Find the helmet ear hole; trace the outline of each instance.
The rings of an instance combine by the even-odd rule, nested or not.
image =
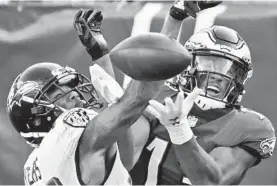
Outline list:
[[[41,119],[42,118],[38,117],[34,119],[33,124],[36,128],[37,127],[41,125]]]

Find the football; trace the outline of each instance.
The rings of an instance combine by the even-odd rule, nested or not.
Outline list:
[[[182,72],[186,67],[190,65],[191,59],[192,58],[188,51],[178,42],[174,39],[166,35],[159,33],[148,33],[130,37],[124,40],[118,44],[111,50],[110,57],[112,64],[125,74],[136,80],[149,81],[164,80],[172,77]]]

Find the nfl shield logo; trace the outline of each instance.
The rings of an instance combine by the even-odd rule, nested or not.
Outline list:
[[[190,127],[195,127],[198,120],[199,119],[194,116],[188,116],[187,118],[189,122]]]

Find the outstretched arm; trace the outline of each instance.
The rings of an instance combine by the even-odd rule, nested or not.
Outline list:
[[[96,64],[103,68],[109,75],[115,78],[113,69],[111,61],[110,61],[108,45],[103,36],[101,32],[101,26],[103,17],[102,13],[96,13],[99,11],[91,10],[80,10],[76,15],[74,19],[74,27],[78,34],[79,38],[81,42],[86,48],[93,61],[93,64]],[[118,146],[122,157],[122,161],[125,166],[130,170],[134,164],[135,159],[134,156],[136,150],[141,148],[137,148],[133,145],[138,145],[137,141],[139,141],[140,146],[143,146],[147,139],[148,135],[147,129],[149,128],[147,120],[142,116],[135,122],[134,126],[128,129],[119,136]],[[117,86],[108,86],[109,94],[104,96],[105,91],[100,91],[101,95],[110,103],[116,102],[116,98],[120,96],[120,91],[114,89],[121,89]],[[111,80],[107,79],[106,75],[98,71],[102,69],[100,69],[96,66],[92,66],[90,70],[94,69],[92,74],[91,72],[92,79],[96,78],[94,73],[105,75],[101,81],[103,86],[102,80],[106,80],[105,82],[109,84],[117,84]],[[141,129],[142,127],[144,131],[143,134],[133,132]],[[101,86],[93,81],[95,87],[97,88],[104,89]],[[111,96],[112,99],[108,98],[107,100],[107,96]]]
[[[162,33],[171,37],[179,41],[180,39],[181,30],[183,22],[183,20],[190,16],[194,18],[196,18],[198,12],[202,10],[216,6],[222,2],[223,1],[195,1],[179,0],[175,0],[166,17],[161,32]],[[174,82],[176,80],[176,76],[172,81]]]
[[[101,31],[101,29],[103,18],[102,12],[96,10],[91,9],[87,10],[79,10],[76,15],[73,22],[73,25],[76,31],[81,42],[85,47],[92,60],[92,65],[97,64],[101,67],[110,75],[114,78],[114,73],[111,61],[110,61],[108,44],[107,43]]]
[[[180,0],[179,0],[175,2],[174,3],[172,7],[171,7],[169,12],[165,19],[161,32],[162,33],[171,37],[177,40],[178,36],[179,36],[181,27],[184,19],[188,17],[190,17],[189,16],[186,11],[184,5],[183,7],[184,1]]]
[[[244,150],[238,147],[219,147],[214,149],[208,154],[198,143],[194,137],[187,142],[183,144],[178,145],[174,145],[176,156],[180,165],[181,170],[190,180],[194,184],[203,184],[220,185],[239,184],[243,177],[246,171],[257,161],[257,157],[253,156]]]
[[[148,105],[148,101],[152,98],[158,93],[164,82],[165,81],[153,82],[141,82],[132,80],[121,99],[116,103],[112,105],[103,111],[89,122],[82,136],[80,145],[84,147],[84,149],[90,150],[91,149],[97,150],[101,149],[105,149],[109,147],[114,143],[119,140],[119,137],[140,117],[143,111]]]
[[[162,33],[171,37],[177,40],[180,36],[179,36],[181,28],[183,21],[181,20],[177,20],[173,18],[170,14],[168,14],[165,19],[164,25],[163,26],[161,32]]]
[[[177,40],[179,39],[180,32],[183,21],[185,19],[190,16],[194,18],[198,17],[197,16],[197,13],[203,10],[214,7],[221,3],[223,1],[192,1],[180,0],[176,0],[173,4],[173,5],[170,9],[169,13],[166,18],[164,24],[162,28],[161,33],[168,35],[173,38]]]

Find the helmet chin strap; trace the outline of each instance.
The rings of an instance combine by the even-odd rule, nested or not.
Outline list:
[[[202,95],[198,96],[196,100],[195,99],[195,103],[200,109],[205,110],[216,109],[221,108],[225,108],[226,104],[223,102],[211,99],[207,97],[201,96]]]

